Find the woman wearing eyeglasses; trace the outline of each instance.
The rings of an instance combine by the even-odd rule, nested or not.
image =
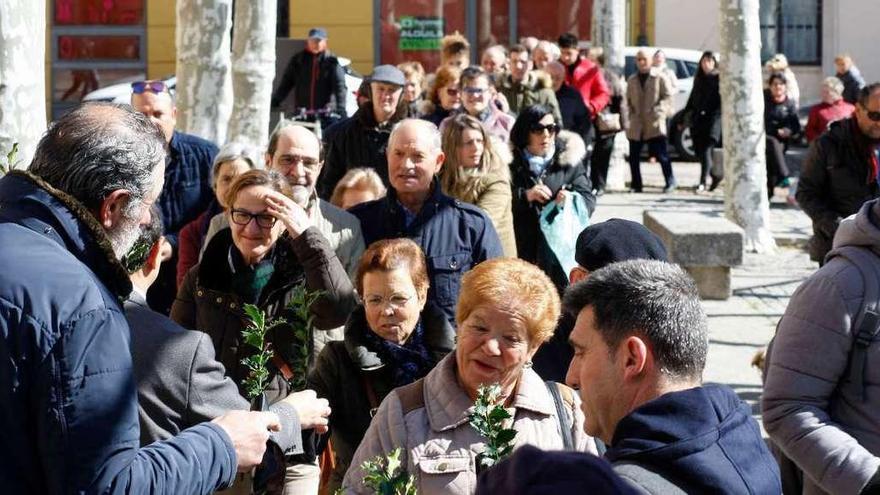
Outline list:
[[[428,93],[427,98],[421,109],[422,119],[429,121],[439,126],[441,122],[453,112],[459,109],[461,105],[460,90],[460,70],[456,68],[444,65],[438,69]]]
[[[334,493],[340,486],[356,449],[362,440],[378,407],[392,389],[411,383],[424,376],[447,354],[453,350],[455,331],[442,312],[430,303],[426,304],[429,281],[424,254],[416,243],[407,238],[376,241],[370,245],[361,257],[355,281],[362,304],[353,311],[346,324],[344,341],[330,342],[322,351],[309,375],[309,387],[328,400],[334,413],[330,419],[331,439],[336,461],[328,483],[328,493]]]
[[[512,116],[500,110],[496,102],[496,97],[504,97],[496,92],[494,84],[489,75],[482,67],[472,66],[464,70],[461,75],[462,97],[462,111],[480,121],[491,136],[501,143],[508,144],[511,130],[515,120]],[[443,122],[440,127],[441,132],[445,127],[447,122]]]
[[[243,304],[254,304],[266,312],[268,318],[281,317],[293,322],[297,316],[286,309],[295,288],[304,284],[308,290],[322,292],[310,309],[315,329],[324,330],[340,327],[355,304],[353,289],[345,270],[327,241],[311,223],[305,211],[286,195],[289,185],[280,174],[260,170],[251,170],[241,175],[230,185],[226,199],[230,228],[222,230],[209,241],[201,261],[185,277],[171,311],[171,318],[183,327],[204,331],[211,336],[218,360],[224,365],[228,374],[240,387],[249,371],[240,361],[254,352],[243,340],[242,331],[246,326]],[[288,325],[280,325],[269,336],[274,354],[270,364],[271,378],[265,394],[270,404],[292,393],[288,383],[295,358],[302,350]],[[303,445],[303,449],[295,459],[295,476],[288,471],[287,479],[295,484],[300,493],[317,493],[318,473],[313,446]]]
[[[569,193],[576,192],[582,196],[590,214],[595,208],[596,201],[585,165],[586,147],[580,136],[569,131],[562,131],[550,108],[542,105],[533,105],[525,108],[518,116],[511,132],[511,145],[514,157],[511,167],[513,198],[513,217],[518,256],[541,267],[559,288],[566,286],[568,277],[550,250],[539,224],[539,216],[545,205],[552,201],[562,204]]]

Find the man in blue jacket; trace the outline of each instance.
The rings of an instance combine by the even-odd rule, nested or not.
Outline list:
[[[162,190],[166,146],[159,129],[146,118],[120,105],[90,104],[77,108],[54,123],[40,142],[28,172],[11,172],[0,181],[0,243],[5,249],[0,261],[0,456],[0,486],[7,493],[210,493],[231,483],[237,470],[247,470],[261,461],[270,429],[278,429],[278,417],[273,413],[234,412],[181,432],[177,437],[139,449],[137,398],[129,346],[129,330],[121,304],[133,287],[119,259],[132,247],[142,227],[150,222],[149,208]]]
[[[157,202],[162,214],[165,236],[171,249],[171,258],[165,263],[157,281],[148,294],[149,305],[155,310],[167,315],[177,293],[176,273],[179,230],[206,210],[214,195],[212,187],[212,171],[214,158],[218,152],[217,145],[200,137],[175,130],[177,109],[170,91],[163,81],[143,81],[132,83],[131,105],[138,111],[144,114],[161,129],[168,147],[164,177],[165,184]]]
[[[401,237],[410,238],[420,245],[426,257],[430,282],[428,299],[439,307],[455,326],[455,309],[459,293],[461,276],[473,266],[485,260],[503,255],[499,238],[489,218],[480,208],[444,195],[435,176],[441,169],[445,156],[441,150],[440,132],[434,124],[420,119],[405,119],[391,133],[387,150],[388,174],[391,186],[385,198],[365,203],[352,208],[351,212],[359,219],[366,247],[376,240]]]
[[[625,480],[648,493],[664,494],[701,493],[759,494],[782,493],[778,468],[762,437],[749,405],[742,401],[725,385],[702,385],[702,375],[708,349],[707,322],[694,281],[678,266],[656,260],[632,260],[612,264],[593,272],[585,281],[569,287],[564,298],[565,309],[578,317],[569,340],[576,351],[565,381],[580,391],[587,433],[603,440],[608,447],[605,457]]]

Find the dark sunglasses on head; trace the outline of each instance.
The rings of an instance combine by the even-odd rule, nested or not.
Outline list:
[[[556,134],[559,130],[559,126],[556,123],[544,125],[538,124],[531,126],[530,131],[534,133],[542,133],[546,130],[551,134]]]
[[[147,91],[151,92],[156,93],[168,92],[168,88],[164,81],[139,81],[131,83],[132,91],[135,94],[141,94]]]

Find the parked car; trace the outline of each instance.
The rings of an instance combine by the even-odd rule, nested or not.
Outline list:
[[[691,161],[697,161],[689,126],[679,131],[678,127],[683,121],[683,111],[693,86],[694,77],[699,67],[699,62],[702,52],[698,50],[657,47],[626,46],[624,50],[625,61],[624,74],[627,78],[637,71],[635,57],[636,53],[643,49],[651,56],[657,49],[662,49],[666,56],[667,65],[674,71],[678,80],[676,93],[674,97],[674,114],[669,123],[669,142],[680,160]]]
[[[131,96],[131,85],[136,79],[130,78],[118,81],[111,85],[96,90],[86,95],[82,101],[105,101],[119,103],[129,103]],[[355,93],[360,86],[363,77],[351,67],[351,60],[343,57],[338,57],[339,62],[342,66],[345,74],[347,102],[346,103],[346,110],[349,115],[353,115],[357,108],[357,102]],[[173,95],[176,89],[176,77],[172,75],[160,79],[164,81]]]

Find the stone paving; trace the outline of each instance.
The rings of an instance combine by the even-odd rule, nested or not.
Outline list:
[[[777,322],[783,313],[792,293],[807,276],[817,268],[804,250],[811,231],[809,218],[796,207],[786,203],[786,190],[778,190],[771,206],[771,229],[779,247],[774,254],[745,253],[743,265],[732,270],[733,296],[726,301],[704,301],[704,307],[709,317],[710,345],[707,365],[704,375],[705,381],[724,383],[734,388],[741,397],[753,406],[753,411],[758,414],[761,389],[761,375],[751,364],[752,358],[772,338]],[[675,162],[674,169],[680,188],[671,194],[662,195],[663,179],[657,164],[643,163],[642,169],[645,192],[640,194],[622,193],[607,193],[599,198],[597,208],[592,221],[597,222],[616,217],[641,222],[644,210],[677,210],[698,211],[713,215],[723,215],[723,193],[719,190],[712,193],[695,193],[694,187],[699,175],[699,164]]]

